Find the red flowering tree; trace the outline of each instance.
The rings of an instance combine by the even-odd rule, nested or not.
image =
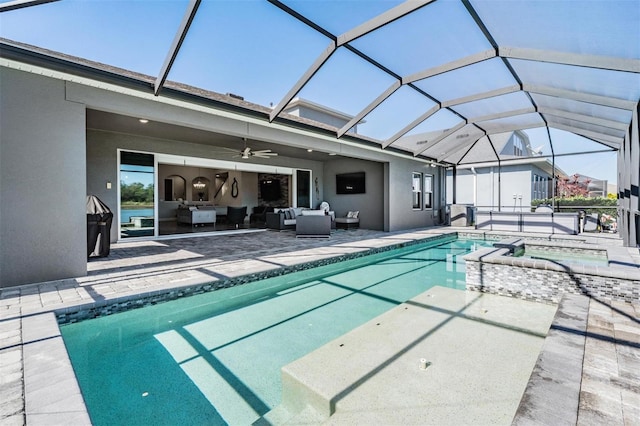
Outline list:
[[[580,174],[575,174],[570,177],[559,177],[557,180],[557,196],[562,198],[577,197],[587,197],[589,193],[588,187],[591,180],[589,179],[580,180]]]

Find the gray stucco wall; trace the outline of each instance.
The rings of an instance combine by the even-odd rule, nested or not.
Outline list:
[[[437,186],[440,179],[441,168],[433,168],[425,164],[401,158],[393,158],[389,163],[389,208],[390,212],[389,223],[389,231],[393,231],[431,226],[439,222],[440,210],[442,206],[439,200],[441,198],[438,192],[434,192],[433,199],[433,209],[426,209],[414,210],[412,207],[412,172],[418,172],[433,175],[433,185]]]
[[[0,286],[5,287],[34,282],[86,275],[86,252],[85,113],[84,105],[65,101],[65,82],[50,79],[5,68],[0,69]]]
[[[324,188],[325,199],[338,217],[344,217],[350,211],[360,211],[360,227],[368,229],[384,230],[384,169],[383,164],[364,160],[338,158],[325,163],[325,173]],[[353,172],[365,172],[365,194],[336,194],[336,174]]]

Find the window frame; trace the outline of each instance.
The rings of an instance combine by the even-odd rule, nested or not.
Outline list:
[[[415,210],[423,210],[422,196],[423,188],[422,189],[423,181],[423,174],[419,172],[412,172],[412,204],[413,202],[412,209]],[[416,189],[416,182],[418,187]]]
[[[423,176],[423,206],[425,210],[433,210],[433,181],[434,175],[425,173]],[[427,185],[427,180],[429,181],[429,185]]]

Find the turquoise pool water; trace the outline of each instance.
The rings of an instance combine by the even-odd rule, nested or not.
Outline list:
[[[328,265],[231,288],[180,299],[118,314],[61,326],[61,331],[92,420],[94,425],[135,424],[139,425],[251,424],[279,404],[281,396],[280,368],[403,302],[437,285],[460,289],[465,289],[465,271],[462,255],[491,244],[477,239],[433,242]]]
[[[579,265],[601,266],[605,267],[608,266],[608,260],[606,256],[602,256],[585,254],[577,254],[554,252],[548,251],[548,252],[536,250],[532,251],[527,250],[521,257],[525,258],[546,260],[567,265]]]

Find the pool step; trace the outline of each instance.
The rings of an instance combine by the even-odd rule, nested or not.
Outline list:
[[[555,312],[553,306],[485,294],[435,287],[430,290],[392,309],[311,353],[282,368],[282,405],[264,417],[271,424],[319,424],[328,421],[334,424],[355,424],[420,423],[427,419],[432,423],[464,424],[481,423],[509,423],[513,417]],[[468,400],[477,401],[469,408]]]
[[[305,406],[302,410],[292,411],[287,407],[285,405],[281,404],[266,414],[252,425],[257,426],[265,426],[280,425],[284,426],[288,425],[319,424],[327,419],[311,406]]]
[[[496,248],[503,248],[508,249],[511,254],[520,251],[524,251],[524,247],[525,241],[519,238],[510,238],[512,239],[507,239],[496,242],[492,245]]]

